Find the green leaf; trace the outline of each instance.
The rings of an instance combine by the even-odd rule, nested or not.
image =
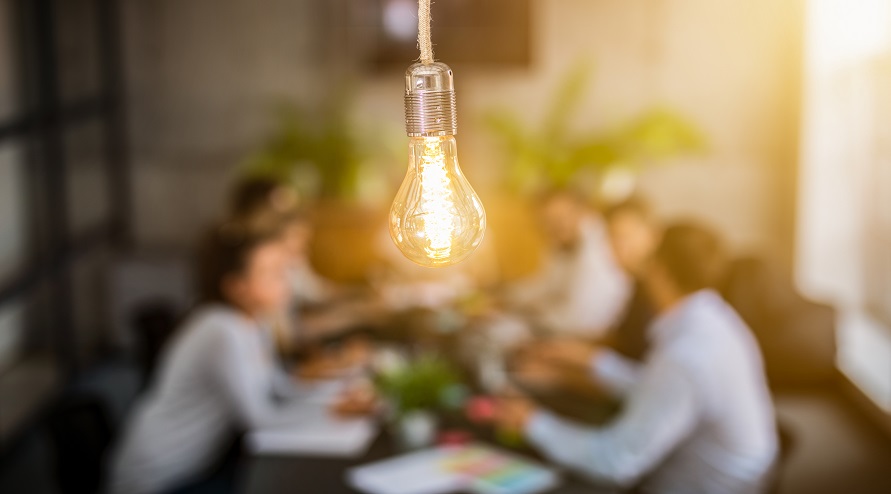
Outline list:
[[[449,392],[460,383],[459,375],[448,362],[434,355],[424,355],[417,358],[404,368],[392,373],[377,376],[375,381],[378,390],[381,394],[390,398],[396,405],[400,414],[418,410],[436,410],[453,405]]]
[[[268,176],[287,181],[296,175],[308,175],[298,173],[301,169],[311,171],[312,176],[318,177],[318,190],[308,192],[315,196],[348,198],[357,195],[362,166],[375,161],[369,158],[373,155],[382,158],[376,162],[385,162],[392,153],[392,148],[380,142],[392,141],[392,135],[377,127],[359,130],[349,117],[349,110],[352,100],[347,90],[332,91],[332,97],[314,106],[281,102],[273,106],[271,114],[274,124],[273,130],[263,144],[251,155],[245,159],[243,169],[245,174]],[[397,158],[389,158],[395,163]]]
[[[705,147],[705,139],[695,126],[677,113],[663,108],[657,108],[642,113],[621,129],[618,135],[618,139],[628,155],[636,160],[655,160],[673,157],[681,154],[704,151]]]
[[[555,94],[549,111],[544,120],[543,136],[549,141],[555,142],[560,140],[568,131],[571,119],[576,112],[590,86],[592,67],[587,63],[577,63],[567,71],[560,86]]]
[[[603,130],[578,131],[573,129],[571,121],[590,87],[591,65],[578,63],[569,69],[555,92],[551,106],[538,131],[527,130],[518,114],[500,109],[484,113],[483,123],[501,147],[504,157],[504,182],[514,192],[527,192],[543,187],[558,187],[572,184],[582,173],[595,176],[615,166],[625,166],[635,169],[683,154],[701,152],[706,148],[706,139],[696,126],[672,110],[658,107],[641,113],[630,120]]]

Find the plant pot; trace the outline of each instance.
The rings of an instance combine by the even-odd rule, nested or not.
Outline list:
[[[381,233],[386,231],[386,209],[379,208],[345,200],[328,199],[317,203],[314,212],[314,233],[310,248],[310,257],[313,265],[319,274],[335,281],[349,283],[359,283],[366,280],[371,267],[379,263],[376,244]]]
[[[438,420],[435,414],[429,411],[421,410],[406,413],[397,419],[394,424],[394,435],[399,445],[403,449],[417,449],[432,445],[435,442],[438,425]]]

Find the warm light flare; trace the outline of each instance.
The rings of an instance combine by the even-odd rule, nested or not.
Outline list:
[[[438,138],[429,138],[424,138],[425,144],[424,153],[421,157],[421,202],[417,213],[423,217],[423,230],[419,233],[427,239],[426,248],[427,256],[432,259],[444,259],[449,257],[451,253],[452,236],[454,232],[456,209],[454,205],[454,198],[449,188],[450,181],[446,169],[444,154]]]
[[[445,266],[459,262],[469,256],[482,241],[486,224],[485,212],[478,197],[462,173],[458,165],[455,139],[451,136],[438,137],[414,137],[410,143],[410,161],[406,177],[391,207],[389,224],[391,236],[402,253],[411,260],[421,265],[431,267]]]

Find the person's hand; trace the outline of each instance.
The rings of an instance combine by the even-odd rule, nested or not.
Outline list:
[[[509,372],[511,378],[521,385],[529,388],[542,390],[547,389],[552,389],[560,386],[563,380],[563,373],[561,368],[538,356],[527,352],[519,354],[512,360]]]
[[[317,353],[304,361],[297,369],[297,377],[312,380],[339,377],[355,369],[369,364],[371,356],[371,346],[365,338],[356,337],[347,341],[342,347]]]
[[[566,340],[554,340],[541,343],[535,351],[538,357],[551,364],[573,367],[577,369],[588,369],[598,352],[597,347],[586,342],[575,340],[564,339]]]
[[[295,378],[306,380],[318,380],[330,378],[336,376],[339,367],[335,366],[327,356],[323,355],[316,355],[301,362],[293,372]]]
[[[378,397],[371,386],[356,386],[345,391],[332,405],[331,411],[340,416],[365,416],[370,415],[376,412],[378,408]]]
[[[360,367],[367,366],[370,362],[372,351],[372,347],[370,343],[366,338],[360,337],[354,337],[347,341],[340,353],[341,358],[345,367]]]
[[[494,419],[497,428],[501,431],[518,435],[522,434],[532,417],[536,411],[536,407],[530,400],[521,396],[516,395],[501,397],[497,400]]]
[[[301,362],[298,366],[295,373],[297,378],[308,380],[319,380],[330,379],[343,376],[352,366],[345,362],[343,356],[338,352],[331,353],[326,352],[319,353]]]

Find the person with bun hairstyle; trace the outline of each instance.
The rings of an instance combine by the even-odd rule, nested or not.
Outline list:
[[[144,494],[168,493],[203,477],[222,456],[237,433],[255,429],[281,427],[299,423],[308,413],[318,413],[318,405],[302,401],[290,378],[277,363],[272,342],[264,327],[287,306],[290,296],[286,270],[288,257],[277,222],[247,224],[237,221],[230,221],[214,227],[203,240],[198,261],[199,282],[202,302],[193,311],[167,345],[156,379],[138,403],[116,449],[111,468],[109,493]],[[339,404],[341,411],[362,411],[348,400]]]

